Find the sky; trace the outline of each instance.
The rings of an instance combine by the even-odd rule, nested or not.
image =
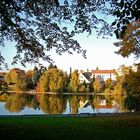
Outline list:
[[[84,70],[84,71],[96,69],[97,66],[100,69],[117,69],[122,65],[131,66],[135,62],[133,56],[131,56],[128,58],[123,58],[122,56],[115,54],[115,50],[116,51],[120,48],[118,48],[112,44],[117,41],[114,37],[108,39],[104,39],[100,38],[98,39],[93,35],[87,37],[86,35],[79,35],[74,39],[77,39],[83,49],[87,50],[86,56],[87,56],[86,60],[82,55],[83,54],[77,54],[76,51],[73,55],[66,53],[62,54],[64,55],[59,55],[54,52],[56,51],[51,50],[50,53],[51,57],[54,61],[54,64],[58,66],[57,67],[64,70],[65,71],[69,72],[71,66],[72,70],[78,69],[79,70]],[[12,65],[10,64],[16,52],[16,50],[14,47],[14,43],[13,43],[9,41],[7,42],[6,43],[6,48],[1,48],[2,53],[6,59],[7,64],[8,62],[9,69],[15,68],[18,67],[25,70],[26,71],[32,69],[33,69],[34,65],[32,64],[27,64],[27,66],[26,68],[22,66],[18,63],[17,65]],[[49,63],[47,62],[41,62],[44,66],[48,67]]]
[[[61,56],[56,55],[54,54],[52,55],[55,61],[55,64],[59,67],[66,70],[68,72],[71,66],[73,70],[76,69],[81,70],[81,69],[85,71],[87,70],[91,70],[96,69],[97,66],[100,69],[117,69],[123,64],[127,66],[133,65],[134,61],[133,55],[128,58],[124,58],[121,56],[115,53],[119,48],[118,48],[112,44],[116,41],[118,41],[114,38],[106,39],[98,39],[94,36],[89,36],[89,37],[82,35],[78,37],[77,38],[77,39],[83,49],[87,50],[87,54],[86,52],[87,57],[86,59],[80,54],[78,54],[74,53],[73,55],[69,55],[66,53]]]
[[[56,54],[54,50],[51,50],[49,54],[50,54],[55,63],[53,64],[57,65],[58,68],[63,69],[63,70],[69,72],[70,70],[70,66],[74,71],[75,69],[87,71],[88,68],[89,72],[91,70],[96,69],[97,66],[99,69],[118,69],[121,65],[132,66],[134,62],[135,64],[135,60],[132,55],[128,58],[124,58],[120,55],[115,54],[115,50],[116,51],[120,48],[118,48],[112,44],[117,41],[115,37],[111,37],[108,39],[102,39],[100,36],[97,40],[97,38],[95,35],[91,35],[87,37],[87,35],[83,34],[79,35],[78,34],[75,38],[79,43],[83,49],[87,50],[86,57],[87,55],[87,59],[86,59],[80,54],[74,53],[73,55],[66,53],[60,56],[61,55]],[[6,61],[8,64],[9,69],[16,68],[18,67],[24,70],[28,70],[33,69],[33,67],[36,65],[30,64],[26,65],[26,68],[24,67],[19,63],[16,65],[11,65],[12,59],[15,56],[16,52],[16,48],[14,47],[14,43],[9,41],[6,41],[5,48],[0,48],[3,56],[6,58]],[[99,14],[96,15],[104,19],[110,23],[112,23],[113,19],[113,17]],[[49,63],[45,62],[40,62],[46,67],[48,67]],[[65,23],[62,24],[62,25],[63,26]],[[4,69],[3,69],[4,71],[6,70]]]

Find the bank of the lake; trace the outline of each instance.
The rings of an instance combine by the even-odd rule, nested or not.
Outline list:
[[[136,140],[140,139],[140,114],[138,113],[123,113],[125,114],[107,115],[99,115],[90,117],[88,116],[83,117],[71,116],[60,117],[52,116],[48,117],[43,115],[39,116],[32,116],[28,117],[23,116],[11,117],[1,117],[0,120],[0,129],[1,137],[3,138],[20,140],[31,139],[40,139],[55,140],[59,139],[60,140],[68,140],[66,139],[73,140],[75,139],[80,140],[89,140],[87,139],[102,140]]]

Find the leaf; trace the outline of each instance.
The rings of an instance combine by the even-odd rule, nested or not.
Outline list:
[[[124,6],[124,0],[121,0],[120,4],[121,10]]]
[[[116,23],[116,22],[115,20],[112,24],[113,27]]]

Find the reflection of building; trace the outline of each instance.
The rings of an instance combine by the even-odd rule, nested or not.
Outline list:
[[[105,99],[97,99],[94,103],[95,108],[98,109],[103,109],[114,108],[116,106],[116,102],[113,100],[109,105]]]
[[[83,71],[79,73],[79,77],[80,83],[84,83],[83,82],[87,83],[91,83],[93,80],[93,76],[94,78],[99,77],[99,78],[101,81],[105,81],[110,78],[113,80],[116,80],[115,71],[116,70],[93,70],[90,72],[83,72]]]
[[[80,108],[83,108],[88,106],[89,104],[89,100],[83,101],[80,100],[79,104]]]

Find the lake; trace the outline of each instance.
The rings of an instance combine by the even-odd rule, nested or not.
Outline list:
[[[24,115],[43,114],[72,114],[91,113],[118,113],[125,112],[124,105],[123,107],[124,101],[124,97],[120,96],[110,97],[112,96],[102,96],[104,95],[97,96],[86,94],[85,93],[81,94],[58,94],[54,95],[46,94],[37,94],[33,95],[25,93],[13,93],[15,94],[9,93],[5,93],[1,95],[0,96],[0,115]]]

